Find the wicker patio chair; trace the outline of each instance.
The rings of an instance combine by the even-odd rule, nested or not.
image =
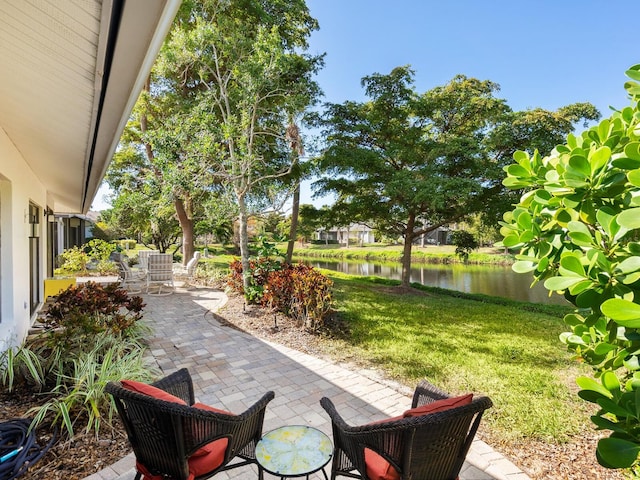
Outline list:
[[[456,480],[479,425],[483,412],[493,405],[488,397],[479,397],[471,400],[471,395],[453,398],[425,381],[421,381],[415,390],[411,409],[400,416],[360,426],[349,426],[337,412],[333,403],[326,396],[319,401],[332,420],[334,447],[331,480],[339,475],[366,480]],[[439,407],[433,413],[421,414],[421,410]],[[461,406],[441,405],[456,402]]]
[[[138,382],[110,382],[105,389],[114,398],[118,413],[124,424],[128,438],[136,458],[137,480],[144,476],[144,480],[197,480],[209,478],[219,472],[255,463],[255,445],[261,437],[266,406],[274,397],[274,393],[270,391],[243,413],[236,415],[195,402],[192,379],[187,369],[182,369],[150,385],[140,384],[146,389],[134,391],[130,385]],[[263,470],[258,465],[259,479],[263,478]],[[149,388],[160,392],[148,392]]]

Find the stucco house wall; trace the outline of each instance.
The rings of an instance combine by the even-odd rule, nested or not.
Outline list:
[[[8,346],[17,344],[24,338],[31,323],[32,316],[30,312],[30,278],[29,241],[30,227],[28,216],[30,202],[41,208],[40,228],[39,261],[40,283],[43,278],[46,244],[45,226],[42,216],[46,206],[46,190],[35,174],[28,166],[5,132],[0,127],[0,300],[0,352]]]

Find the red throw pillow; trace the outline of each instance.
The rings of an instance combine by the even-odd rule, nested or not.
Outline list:
[[[400,480],[400,476],[397,470],[383,457],[371,449],[365,448],[364,453],[367,475],[370,480]]]
[[[173,395],[163,390],[148,384],[140,382],[128,380],[122,380],[121,384],[125,389],[153,397],[165,401],[177,403],[182,405],[186,405],[186,402],[180,398]]]
[[[407,418],[445,411],[457,407],[470,404],[472,401],[473,393],[460,396],[447,398],[430,403],[405,411],[403,417]]]

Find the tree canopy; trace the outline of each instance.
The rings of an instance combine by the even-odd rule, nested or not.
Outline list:
[[[544,137],[542,132],[571,131],[576,120],[597,116],[595,109],[585,108],[585,104],[566,107],[555,114],[540,110],[529,113],[529,117],[514,113],[504,100],[496,97],[499,87],[495,83],[457,75],[446,85],[437,87],[420,94],[414,89],[414,72],[407,66],[394,68],[388,75],[374,74],[363,78],[362,83],[369,101],[328,105],[323,120],[327,145],[317,161],[322,176],[314,185],[318,193],[336,193],[338,199],[332,211],[353,222],[365,223],[389,236],[404,239],[402,285],[409,285],[410,260],[413,241],[421,235],[464,219],[470,215],[487,210],[505,190],[501,183],[503,174],[501,168],[517,148],[532,147],[531,142]],[[547,126],[537,121],[540,117],[550,119]]]

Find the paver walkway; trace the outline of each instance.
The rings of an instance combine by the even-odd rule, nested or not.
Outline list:
[[[214,313],[227,301],[224,293],[213,289],[193,288],[179,289],[175,294],[164,297],[144,296],[146,302],[145,319],[155,331],[149,341],[153,359],[165,375],[186,366],[192,375],[198,401],[231,411],[242,411],[254,403],[265,391],[272,390],[277,394],[267,407],[264,432],[286,424],[301,424],[316,427],[331,436],[330,420],[319,404],[320,397],[330,397],[347,422],[355,425],[401,414],[411,403],[411,390],[388,382],[362,371],[354,372],[337,365],[279,345],[267,342],[230,327],[221,325]],[[475,439],[460,476],[460,480],[527,480],[528,476],[484,442]],[[86,480],[132,480],[135,474],[133,453],[110,467],[90,476]],[[244,479],[257,479],[256,467],[243,467],[215,475],[215,480]],[[265,480],[272,478],[265,473]]]

